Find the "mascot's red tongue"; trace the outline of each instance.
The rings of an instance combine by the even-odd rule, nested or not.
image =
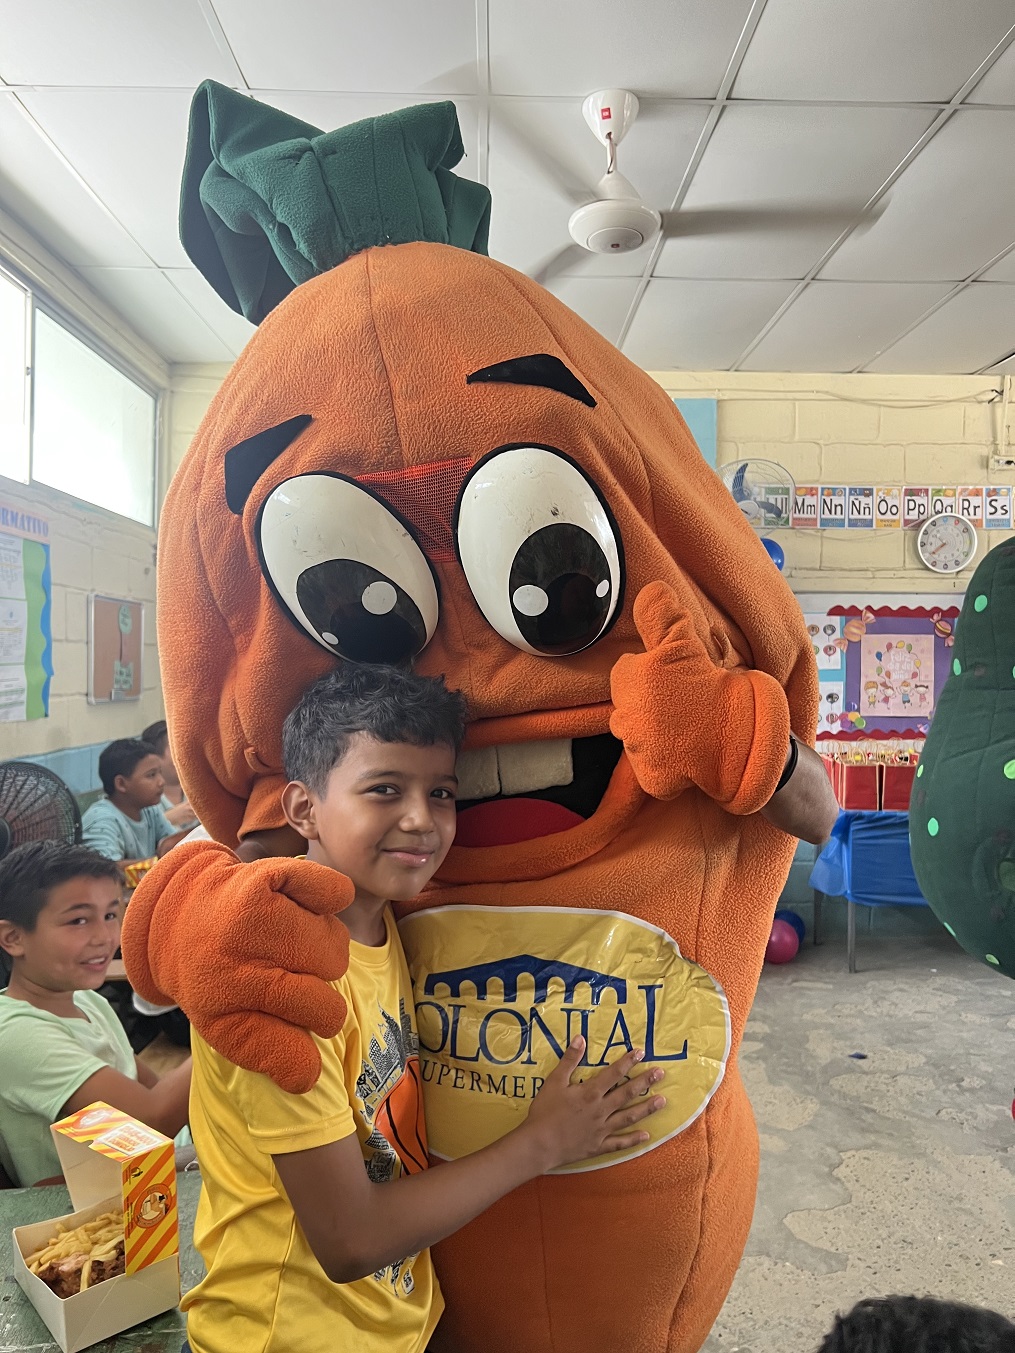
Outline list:
[[[488,847],[513,844],[565,831],[586,821],[579,814],[559,804],[534,798],[513,797],[507,799],[486,801],[463,810],[458,814],[455,844],[460,847]]]

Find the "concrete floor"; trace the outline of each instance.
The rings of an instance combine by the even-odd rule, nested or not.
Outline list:
[[[901,1293],[932,1294],[1015,1314],[1015,1126],[1011,1114],[1015,1069],[1015,984],[967,957],[924,909],[881,909],[868,933],[864,908],[858,911],[858,974],[846,972],[844,902],[827,901],[820,947],[807,942],[793,964],[765,970],[743,1045],[741,1068],[756,1114],[762,1148],[760,1186],[753,1228],[735,1284],[705,1348],[708,1353],[813,1353],[838,1312],[864,1297]]]

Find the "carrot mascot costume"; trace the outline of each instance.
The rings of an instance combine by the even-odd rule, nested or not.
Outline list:
[[[591,1068],[636,1045],[666,1070],[667,1108],[650,1120],[650,1146],[541,1179],[513,1193],[434,1252],[448,1307],[440,1346],[460,1353],[690,1353],[702,1344],[732,1281],[752,1217],[758,1142],[735,1058],[794,841],[758,815],[781,781],[791,731],[808,739],[816,721],[816,673],[799,609],[663,391],[539,285],[485,256],[486,192],[449,172],[462,152],[452,105],[430,105],[326,135],[211,84],[195,98],[182,215],[184,243],[222,296],[261,324],[214,400],[165,500],[159,554],[159,640],[174,754],[191,802],[219,845],[181,847],[154,870],[133,898],[123,946],[135,986],[151,1000],[175,998],[214,1047],[298,1094],[314,1083],[320,1062],[312,1034],[333,1034],[344,1014],[328,981],[343,970],[342,880],[318,897],[297,896],[280,857],[238,866],[227,846],[282,825],[280,726],[305,686],[338,661],[410,662],[464,690],[473,717],[460,772],[459,836],[440,874],[400,921],[415,986],[429,1150],[445,1159],[475,1149],[514,1126],[571,1036],[584,1033]]]

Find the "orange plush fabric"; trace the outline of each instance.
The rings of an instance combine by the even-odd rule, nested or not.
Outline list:
[[[816,722],[817,681],[809,642],[795,601],[663,391],[546,291],[503,265],[441,245],[411,244],[369,250],[296,289],[261,325],[218,394],[172,486],[163,512],[159,556],[159,644],[174,756],[194,810],[220,843],[282,824],[280,725],[301,691],[337,659],[285,615],[260,566],[257,516],[274,487],[299,474],[334,471],[368,487],[409,521],[440,582],[440,623],[415,665],[464,690],[472,712],[469,747],[615,734],[624,749],[596,811],[569,829],[506,845],[453,848],[439,876],[410,912],[454,906],[576,908],[625,913],[665,932],[724,989],[733,1042],[725,1078],[698,1117],[652,1151],[602,1170],[540,1180],[512,1194],[436,1251],[449,1310],[439,1336],[450,1353],[694,1353],[724,1300],[749,1228],[756,1182],[757,1138],[735,1056],[756,986],[774,906],[796,844],[756,814],[772,795],[786,759],[788,730],[809,741]],[[586,650],[565,658],[533,654],[499,636],[485,616],[456,558],[450,506],[465,472],[490,451],[519,444],[559,449],[600,489],[622,542],[627,577],[614,625]],[[173,995],[217,1048],[293,1088],[310,1084],[298,1027],[282,1044],[277,1020],[322,1029],[330,1017],[322,984],[305,983],[292,1006],[247,986],[224,1005],[231,967],[260,959],[267,991],[275,967],[326,975],[306,952],[312,917],[298,907],[277,910],[270,933],[226,864],[208,853],[186,889],[167,859],[144,882],[128,916],[124,953],[144,995]],[[227,506],[224,463],[232,446],[304,414],[311,420],[258,476],[238,515]],[[466,381],[470,373],[532,353],[556,356],[587,389],[591,403],[539,385]],[[198,916],[210,964],[192,965]],[[265,882],[269,893],[290,895],[288,875]],[[537,917],[530,952],[540,952]]]

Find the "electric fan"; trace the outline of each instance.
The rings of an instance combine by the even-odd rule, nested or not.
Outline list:
[[[776,463],[762,460],[748,460],[725,464],[719,471],[722,481],[732,495],[749,524],[757,531],[789,526],[795,487],[792,477],[784,467]]]
[[[8,761],[0,763],[0,859],[15,846],[31,841],[50,840],[78,843],[81,839],[81,818],[75,798],[67,786],[57,775],[40,765],[30,762]]]

